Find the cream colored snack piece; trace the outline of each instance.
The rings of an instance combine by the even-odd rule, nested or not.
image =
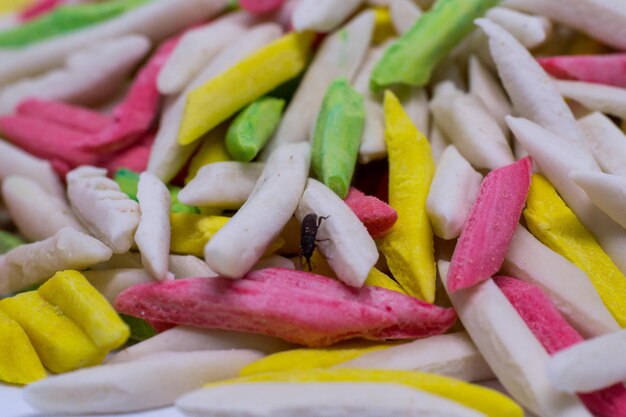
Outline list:
[[[282,256],[276,255],[263,256],[253,267],[252,270],[258,270],[268,268],[282,268],[286,269],[295,270],[296,268],[294,262],[288,258]]]
[[[296,6],[292,18],[292,23],[295,30],[299,32],[309,30],[320,32],[329,32],[333,30],[338,26],[356,10],[363,2],[363,0],[343,0],[339,2],[333,0],[300,0]]]
[[[491,20],[500,25],[510,33],[526,48],[531,49],[541,45],[547,40],[551,32],[551,21],[542,16],[530,15],[503,7],[495,7],[486,12],[486,17]]]
[[[190,417],[207,417],[211,416],[234,417],[284,417],[297,415],[305,417],[322,417],[326,416],[343,417],[357,416],[370,417],[386,417],[399,414],[405,417],[480,417],[484,414],[442,397],[397,384],[355,383],[311,383],[301,384],[279,383],[252,383],[215,386],[196,391],[180,398],[176,403],[177,408]]]
[[[65,227],[69,227],[78,231],[88,233],[75,217],[66,201],[53,194],[48,193],[34,181],[28,178],[19,176],[9,176],[2,181],[2,198],[8,210],[13,221],[22,235],[30,241],[37,241],[49,238]]]
[[[9,114],[15,111],[16,107],[25,99],[35,97],[86,105],[92,105],[100,103],[110,98],[122,87],[130,73],[150,49],[150,40],[143,36],[131,35],[100,43],[78,51],[69,55],[63,68],[50,71],[36,78],[28,79],[8,85],[0,91],[0,114]]]
[[[310,158],[310,147],[308,143],[284,144],[274,151],[248,200],[228,223],[215,234],[205,247],[205,259],[210,268],[222,276],[232,278],[241,278],[259,260],[293,215],[304,190],[309,170]]]
[[[161,281],[174,278],[173,274],[169,273],[168,268],[171,235],[170,218],[171,197],[168,189],[159,179],[149,172],[145,172],[140,175],[137,194],[141,215],[138,227],[134,238],[142,257],[142,262],[145,267],[156,279]]]
[[[621,118],[626,118],[626,89],[594,83],[578,81],[555,81],[559,90],[564,97],[574,100],[591,110],[603,112]]]
[[[109,259],[112,254],[111,249],[96,239],[70,228],[63,228],[52,237],[35,243],[20,246],[0,257],[0,294],[5,294],[23,289],[52,277],[57,271],[68,270],[81,270]]]
[[[428,137],[430,144],[432,157],[436,164],[438,163],[446,148],[451,145],[449,140],[438,126],[434,120],[431,120],[431,128],[430,133]]]
[[[476,55],[471,55],[468,62],[469,92],[480,100],[504,132],[508,131],[505,120],[506,116],[512,114],[512,106],[499,81],[480,60]]]
[[[577,397],[560,392],[552,386],[544,372],[549,356],[511,304],[493,281],[490,279],[471,288],[448,294],[464,326],[484,358],[500,381],[517,401],[536,414],[553,417],[568,416],[580,416],[590,417],[591,415]],[[440,260],[439,270],[445,287],[449,263]]]
[[[393,25],[397,33],[401,35],[407,32],[417,21],[423,13],[419,5],[411,0],[392,0],[390,3],[390,12]]]
[[[228,209],[238,209],[246,202],[266,164],[257,162],[247,163],[231,161],[225,161],[208,164],[201,168],[193,179],[178,193],[178,199],[186,204],[204,207],[216,207]]]
[[[339,279],[349,286],[356,287],[361,287],[365,281],[370,271],[377,261],[379,256],[378,250],[374,241],[363,224],[354,213],[333,191],[317,180],[309,179],[297,209],[296,216],[301,223],[309,213],[314,213],[321,217],[328,217],[321,224],[317,235],[318,247]]]
[[[438,162],[426,204],[427,211],[435,234],[443,239],[450,240],[459,236],[479,191],[483,176],[472,168],[472,167],[462,156],[454,146],[448,146]]]
[[[626,135],[606,116],[601,113],[595,112],[578,120],[578,125],[587,139],[596,160],[603,170],[608,173],[626,177],[626,150]]]
[[[592,172],[574,171],[570,173],[570,177],[578,186],[582,188],[593,203],[624,228],[626,228],[626,178],[620,176],[598,172]]]
[[[246,350],[231,350],[227,351],[200,351],[179,353],[167,352],[156,354],[132,362],[104,365],[97,367],[84,369],[48,378],[35,384],[31,384],[24,392],[24,398],[32,406],[41,412],[69,415],[80,415],[95,413],[108,413],[138,411],[170,405],[181,395],[200,387],[205,383],[235,377],[242,367],[262,357],[262,353]]]

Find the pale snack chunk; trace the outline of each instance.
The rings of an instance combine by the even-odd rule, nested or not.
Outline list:
[[[626,89],[622,88],[593,83],[578,81],[556,81],[556,85],[563,96],[576,101],[580,103],[584,106],[592,110],[598,111],[621,118],[626,118]]]
[[[623,227],[626,228],[626,178],[615,175],[596,172],[592,172],[572,171],[569,176],[575,183],[582,188],[589,197],[593,203]]]
[[[393,25],[396,31],[401,35],[409,31],[422,14],[421,8],[411,0],[392,0],[390,6],[390,11]]]
[[[519,40],[522,45],[529,49],[535,48],[545,42],[550,34],[551,26],[551,21],[542,16],[533,16],[522,13],[503,7],[494,7],[487,12],[485,16],[503,27]]]
[[[595,112],[578,120],[578,124],[591,147],[594,157],[605,172],[626,177],[626,165],[622,162],[626,160],[626,135],[606,116],[601,113]]]
[[[311,30],[322,32],[328,32],[334,29],[362,4],[364,0],[343,0],[339,3],[334,0],[300,0],[294,11],[293,20],[294,29],[298,31]]]
[[[468,69],[469,85],[469,92],[478,98],[504,131],[508,130],[505,120],[506,116],[512,113],[512,106],[505,92],[497,79],[475,55],[469,57]]]

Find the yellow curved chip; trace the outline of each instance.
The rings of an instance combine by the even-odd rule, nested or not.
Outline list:
[[[551,184],[542,175],[534,174],[525,209],[523,213],[530,230],[541,242],[573,263],[587,274],[610,313],[622,327],[626,327],[626,278],[601,247],[593,236],[578,219],[574,213],[565,203]]]
[[[293,33],[284,36],[245,58],[235,65],[189,93],[187,97],[186,106],[178,137],[179,143],[183,145],[190,144],[215,127],[233,115],[244,106],[261,97],[283,83],[293,78],[305,69],[310,57],[310,47],[314,36],[313,32]]]
[[[389,10],[386,8],[380,7],[382,8],[374,8],[375,23],[373,35],[372,40],[374,44],[379,44],[397,35],[394,28]]]
[[[441,396],[477,410],[489,417],[523,417],[524,413],[521,407],[504,395],[496,391],[451,378],[433,374],[411,371],[371,370],[351,369],[323,370],[316,369],[312,370],[270,373],[259,374],[222,381],[218,383],[206,385],[210,387],[227,384],[262,382],[283,382],[306,383],[331,382],[368,382],[400,384]]]
[[[6,382],[13,384],[27,384],[46,377],[47,374],[36,352],[24,330],[12,319],[7,315],[0,311],[0,380]]]
[[[401,286],[387,275],[382,272],[376,268],[372,268],[364,284],[364,285],[373,286],[384,288],[389,290],[398,292],[403,294],[408,295]]]
[[[231,159],[227,151],[225,143],[226,126],[222,125],[210,131],[203,140],[203,144],[191,161],[189,166],[188,173],[185,179],[185,184],[189,183],[197,174],[198,171],[203,167],[208,164],[217,162],[230,161]]]
[[[433,232],[426,210],[426,201],[435,168],[428,140],[413,124],[395,95],[387,90],[384,103],[386,128],[385,135],[388,150],[389,170],[389,205],[398,212],[398,220],[390,232],[380,242],[380,248],[385,256],[390,270],[394,277],[407,293],[430,303],[434,302],[436,285],[436,270],[435,266]]]

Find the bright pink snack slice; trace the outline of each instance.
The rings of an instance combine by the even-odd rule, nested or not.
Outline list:
[[[565,320],[558,310],[540,288],[534,285],[514,278],[503,276],[498,276],[493,279],[498,286],[549,354],[553,354],[575,344],[583,341],[583,337]],[[580,398],[592,413],[605,417],[626,417],[626,387],[622,384],[617,384],[599,391],[585,394],[579,394]]]
[[[116,300],[115,307],[120,312],[149,320],[201,327],[253,332],[278,337],[291,342],[314,347],[327,346],[342,340],[359,337],[377,340],[387,338],[415,338],[444,333],[454,324],[456,317],[452,310],[429,305],[401,294],[386,294],[384,288],[377,291],[352,289],[330,278],[303,272],[277,268],[271,268],[249,273],[244,279],[235,281],[221,278],[211,279],[199,278],[139,285],[122,292]]]
[[[84,140],[85,134],[79,131],[42,120],[25,116],[5,116],[0,118],[0,129],[10,141],[33,155],[47,159],[58,159],[65,162],[72,167],[83,165],[95,165],[98,158],[93,154],[82,150],[77,147]]]
[[[115,121],[98,134],[89,136],[82,145],[83,149],[104,152],[118,150],[124,148],[131,144],[150,129],[158,113],[160,101],[160,95],[157,88],[157,81],[158,75],[180,39],[179,35],[164,42],[143,68],[139,72],[126,98],[113,112]]]
[[[626,53],[614,53],[616,54],[559,56],[540,58],[537,60],[543,68],[551,75],[559,79],[572,80],[604,84],[622,88],[626,88]]]
[[[354,187],[351,187],[347,197],[344,201],[352,210],[366,227],[370,235],[375,239],[379,239],[389,232],[397,220],[398,216],[396,211],[386,203],[375,197],[366,195]]]
[[[491,171],[482,182],[478,197],[472,207],[469,217],[465,223],[453,254],[448,275],[448,289],[452,292],[470,287],[488,279],[499,270],[522,213],[531,182],[532,162],[528,157],[510,165]]]
[[[17,115],[30,117],[57,124],[62,126],[81,131],[85,133],[96,133],[101,131],[107,127],[113,121],[110,117],[84,107],[73,105],[58,101],[52,101],[36,99],[28,99],[20,103],[16,111]]]
[[[39,0],[34,3],[25,9],[20,13],[20,20],[25,22],[31,20],[49,12],[53,10],[57,7],[67,2],[64,0]]]
[[[240,0],[239,3],[242,8],[253,14],[263,14],[275,11],[279,9],[283,4],[283,0]]]
[[[147,168],[150,154],[156,133],[153,129],[145,134],[137,143],[126,149],[114,153],[108,161],[102,166],[107,169],[112,176],[119,168],[126,168],[136,172],[144,172]]]

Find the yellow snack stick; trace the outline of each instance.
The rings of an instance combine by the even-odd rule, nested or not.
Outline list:
[[[408,295],[404,290],[398,283],[382,272],[376,268],[372,268],[364,284],[366,285],[379,287],[398,292],[403,294]]]
[[[283,83],[293,78],[303,71],[308,62],[310,54],[310,48],[314,35],[310,32],[298,33],[294,32],[284,36],[245,58],[229,69],[189,93],[187,99],[186,106],[178,137],[179,143],[183,145],[190,144],[215,127],[233,115],[244,106],[261,97]]]
[[[0,14],[18,11],[34,3],[34,0],[2,0],[0,3]]]
[[[7,315],[0,311],[0,380],[8,383],[17,384],[27,384],[46,377],[47,374],[36,352],[24,330],[12,319]]]
[[[185,179],[185,184],[189,183],[197,174],[198,171],[203,167],[208,164],[216,162],[230,161],[231,159],[227,151],[225,143],[226,127],[224,126],[220,126],[211,131],[207,134],[201,147],[191,161],[189,166],[188,173]]]
[[[350,342],[333,347],[316,349],[308,348],[297,349],[276,353],[263,358],[248,365],[240,371],[240,375],[244,376],[270,372],[299,371],[313,369],[326,369],[338,364],[352,360],[364,354],[394,346],[394,344],[374,344],[366,342]]]
[[[381,7],[382,8],[374,8],[375,25],[372,40],[374,44],[378,44],[382,43],[392,37],[396,35],[389,10]]]
[[[385,256],[390,270],[394,277],[407,293],[430,303],[435,302],[436,270],[435,266],[433,232],[426,210],[426,201],[435,169],[428,140],[413,124],[395,95],[386,90],[384,104],[386,128],[385,137],[388,149],[389,171],[389,204],[398,212],[398,220],[390,232],[380,242],[380,248]]]
[[[37,291],[29,291],[0,301],[0,309],[18,323],[24,330],[44,365],[50,370],[56,373],[61,373],[101,363],[106,354],[97,347],[80,327],[61,312],[59,308],[54,306],[42,298]]]
[[[523,417],[524,413],[521,407],[506,396],[496,391],[455,379],[438,375],[412,371],[347,369],[327,370],[315,369],[311,370],[257,374],[228,380],[206,386],[210,387],[225,384],[272,382],[314,383],[323,382],[368,382],[400,384],[441,396],[477,410],[489,417]]]
[[[622,327],[626,327],[626,278],[598,243],[595,238],[578,219],[571,209],[566,205],[552,185],[542,175],[536,174],[532,177],[532,182],[524,212],[524,217],[530,230],[541,242],[573,263],[586,273],[609,311]]]
[[[80,272],[71,270],[58,272],[38,289],[39,295],[45,300],[57,307],[69,318],[78,324],[100,350],[108,352],[121,346],[127,341],[130,335],[130,330],[128,326],[119,316],[103,295],[96,290]]]

